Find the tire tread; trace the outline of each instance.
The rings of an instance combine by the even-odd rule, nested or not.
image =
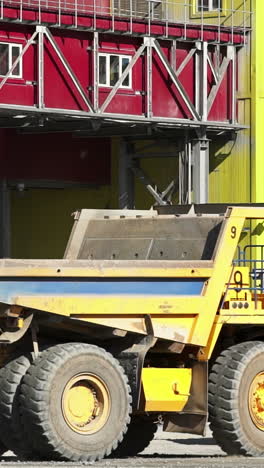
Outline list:
[[[147,448],[150,443],[153,439],[157,431],[158,425],[149,417],[138,415],[132,416],[130,425],[129,425],[127,433],[124,436],[123,440],[117,448],[112,454],[112,457],[118,458],[119,457],[130,457],[135,456]]]
[[[255,357],[258,353],[264,353],[264,343],[259,341],[253,342],[246,342],[235,345],[223,351],[216,360],[209,375],[208,400],[210,427],[212,431],[214,438],[220,447],[229,455],[236,455],[259,456],[264,455],[264,448],[262,452],[248,440],[241,427],[238,406],[238,392],[242,375],[251,359]]]
[[[101,459],[110,454],[122,440],[130,420],[131,405],[132,399],[127,377],[122,367],[114,357],[103,349],[93,345],[75,342],[71,343],[57,345],[43,351],[40,358],[35,361],[29,369],[23,380],[21,396],[21,405],[23,409],[23,418],[25,431],[34,428],[34,433],[32,442],[35,449],[39,451],[44,458],[55,460],[84,461],[96,461]],[[68,448],[63,443],[50,427],[47,416],[45,400],[44,396],[48,394],[46,388],[46,384],[53,372],[68,359],[78,354],[82,354],[88,351],[91,352],[96,356],[105,360],[115,368],[120,374],[126,388],[128,404],[129,410],[119,437],[114,440],[111,446],[105,448],[95,455],[86,455],[74,453]]]

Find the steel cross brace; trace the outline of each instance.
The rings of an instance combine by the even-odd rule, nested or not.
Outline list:
[[[141,182],[153,197],[156,202],[160,205],[166,205],[170,203],[172,196],[177,184],[175,180],[171,181],[165,190],[161,192],[150,179],[143,169],[141,168],[139,159],[135,153],[134,144],[125,140],[123,140],[121,144],[121,150],[119,162],[119,205],[121,209],[135,209],[134,202],[135,198],[134,194],[135,188],[135,176]]]
[[[191,50],[177,71],[176,73],[164,54],[157,40],[150,37],[145,37],[143,43],[136,52],[120,77],[98,111],[100,113],[104,113],[120,87],[144,51],[147,50],[147,68],[146,73],[147,81],[147,117],[152,118],[152,64],[153,50],[155,50],[165,68],[177,89],[187,108],[191,114],[194,120],[200,121],[201,119],[193,104],[190,100],[183,86],[179,80],[178,77],[188,63],[191,59],[195,52],[195,48]]]
[[[24,106],[5,104],[0,104],[0,109],[48,113],[69,115],[79,117],[88,118],[92,117],[99,118],[123,119],[125,121],[152,122],[159,125],[173,123],[180,125],[181,123],[199,128],[208,125],[212,127],[242,127],[236,125],[236,55],[234,46],[226,46],[227,52],[221,63],[214,65],[208,51],[207,44],[196,43],[196,48],[192,48],[177,69],[175,71],[175,60],[171,60],[174,65],[169,62],[156,38],[145,37],[143,42],[99,109],[98,62],[98,32],[94,33],[93,53],[94,73],[94,100],[92,104],[80,82],[47,27],[38,25],[31,38],[26,43],[21,52],[6,75],[0,82],[0,91],[31,45],[38,41],[38,102],[36,106]],[[46,37],[68,74],[88,110],[80,110],[49,108],[45,107],[44,84],[44,41]],[[183,119],[157,117],[153,116],[152,107],[152,65],[153,51],[155,51],[192,117]],[[146,115],[127,115],[107,113],[106,110],[122,84],[140,57],[145,52],[147,57],[146,66]],[[230,123],[208,121],[208,116],[231,61],[232,67],[232,118]],[[197,64],[196,69],[196,105],[192,103],[182,84],[178,78],[194,55]],[[208,96],[206,83],[208,66],[211,70],[215,82]],[[202,52],[202,60],[200,60],[200,52]],[[176,54],[176,45],[173,49]]]
[[[6,75],[5,76],[0,83],[0,90],[2,89],[6,82],[10,77],[22,58],[29,48],[35,41],[36,38],[38,38],[38,57],[39,61],[38,66],[38,102],[39,108],[44,108],[44,75],[44,62],[43,58],[44,44],[44,35],[50,43],[71,79],[80,95],[91,113],[95,112],[93,107],[86,93],[75,74],[53,37],[48,28],[44,26],[37,26],[35,31],[30,39],[26,43],[26,45],[22,48],[21,52]]]
[[[167,196],[171,193],[175,186],[175,182],[173,180],[166,189],[162,192],[160,192],[158,188],[154,185],[147,175],[140,166],[138,159],[137,161],[133,160],[133,162],[131,166],[131,169],[134,174],[138,179],[146,188],[153,197],[157,203],[161,205],[165,205],[169,204],[169,202]]]

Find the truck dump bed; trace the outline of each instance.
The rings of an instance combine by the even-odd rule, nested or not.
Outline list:
[[[206,346],[217,312],[221,309],[227,286],[233,278],[233,260],[246,218],[264,218],[264,208],[235,207],[224,209],[220,207],[214,215],[210,209],[196,212],[192,206],[187,212],[185,207],[163,207],[150,211],[126,211],[82,210],[75,213],[75,221],[63,260],[0,260],[0,299],[3,321],[7,310],[17,307],[20,315],[34,315],[45,324],[46,328],[69,327],[68,321],[73,319],[70,325],[71,330],[80,326],[91,327],[103,327],[120,334],[125,333],[148,334],[146,315],[151,322],[152,332],[156,338],[186,344]],[[1,339],[5,339],[6,328],[3,322]]]
[[[197,260],[211,260],[222,223],[224,217],[209,215],[203,217],[192,214],[177,216],[173,214],[169,215],[164,214],[160,215],[157,211],[134,212],[120,211],[104,211],[82,210],[76,214],[74,227],[65,254],[65,258],[70,259],[117,260]]]

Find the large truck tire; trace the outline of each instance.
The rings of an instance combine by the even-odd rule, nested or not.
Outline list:
[[[264,456],[264,343],[257,341],[253,341],[235,345],[222,352],[215,362],[209,376],[209,411],[210,423],[214,438],[221,448],[229,455]]]
[[[12,451],[20,458],[31,458],[32,453],[29,441],[24,437],[19,405],[19,394],[22,380],[33,360],[30,354],[26,355],[22,355],[11,358],[1,369],[0,374],[0,439],[6,448],[5,451],[8,449]]]
[[[85,461],[96,461],[110,454],[122,440],[130,421],[131,403],[130,387],[123,369],[117,360],[110,354],[97,346],[80,343],[67,343],[54,346],[43,352],[40,357],[32,364],[23,380],[21,395],[21,407],[24,430],[31,436],[33,446],[42,458],[52,460]]]
[[[157,430],[158,426],[150,417],[139,415],[133,415],[131,418],[131,422],[125,435],[122,442],[118,445],[117,449],[113,452],[111,456],[112,458],[127,457],[131,457],[135,456],[143,451],[150,443],[153,439]]]

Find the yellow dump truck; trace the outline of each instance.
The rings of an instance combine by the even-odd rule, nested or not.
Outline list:
[[[259,456],[264,454],[264,247],[259,240],[264,230],[264,206],[206,206],[178,207],[168,206],[149,211],[104,211],[82,210],[75,213],[75,221],[63,260],[26,260],[4,259],[0,260],[0,333],[1,351],[0,388],[0,430],[1,450],[12,449],[20,458],[83,461],[94,461],[106,456],[135,455],[143,450],[154,437],[158,422],[163,424],[164,431],[204,434],[208,416],[215,439],[226,453]]]

